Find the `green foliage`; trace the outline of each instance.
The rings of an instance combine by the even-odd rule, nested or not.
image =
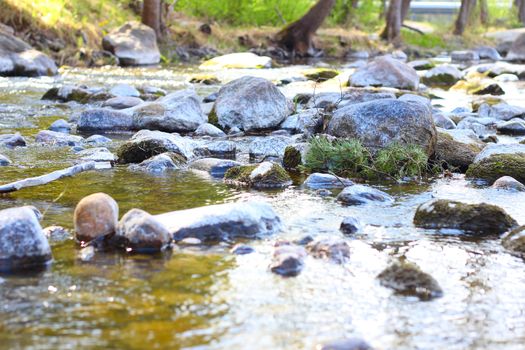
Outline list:
[[[394,144],[380,151],[375,155],[362,145],[360,141],[355,139],[331,140],[325,137],[310,139],[310,146],[305,158],[303,169],[309,172],[329,172],[340,176],[369,179],[378,179],[391,178],[399,180],[405,177],[420,177],[427,173],[428,157],[421,147],[414,145],[408,145]]]
[[[382,5],[380,1],[368,0],[362,0],[358,2],[358,8],[353,7],[353,0],[337,0],[329,19],[329,23],[337,25],[354,26],[362,27],[364,29],[375,30],[382,24],[383,20],[380,15]]]
[[[422,35],[413,31],[402,29],[401,34],[404,42],[408,45],[416,46],[422,48],[432,49],[441,48],[446,48],[447,46],[443,38],[443,35],[433,33],[429,33]]]

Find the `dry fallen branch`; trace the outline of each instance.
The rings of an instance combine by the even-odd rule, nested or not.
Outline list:
[[[54,181],[58,180],[64,177],[72,176],[82,172],[95,169],[96,165],[96,162],[90,161],[73,166],[65,169],[59,170],[46,174],[37,177],[29,178],[3,185],[0,185],[0,193],[5,193],[17,191],[24,188],[37,186],[47,184]]]

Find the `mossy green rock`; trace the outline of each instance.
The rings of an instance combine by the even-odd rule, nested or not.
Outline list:
[[[504,176],[510,176],[521,182],[525,182],[525,156],[522,154],[494,154],[470,165],[465,175],[469,178],[481,179],[491,183]]]
[[[300,150],[296,147],[292,145],[293,146],[287,146],[285,149],[283,160],[282,162],[285,169],[289,169],[292,170],[296,169],[301,165],[303,164],[303,158]]]
[[[292,181],[287,172],[278,164],[269,162],[264,162],[257,165],[247,165],[230,168],[225,174],[224,179],[225,183],[239,186],[243,186],[257,188],[282,188],[291,185]]]
[[[325,68],[316,68],[314,69],[308,70],[304,72],[303,73],[306,78],[317,82],[323,82],[333,78],[340,74],[337,70]]]
[[[439,199],[428,202],[418,207],[414,219],[414,223],[416,227],[431,229],[458,230],[467,233],[481,236],[486,235],[500,235],[517,226],[517,222],[502,209],[496,206],[484,203],[476,204],[468,204],[455,201]]]
[[[393,289],[398,294],[410,296],[415,296],[422,300],[428,300],[440,297],[443,295],[443,291],[437,281],[430,275],[424,272],[416,265],[412,263],[401,261],[396,261],[384,270],[377,276],[382,286]]]
[[[525,258],[525,226],[521,226],[513,230],[508,233],[503,237],[502,242],[503,247],[513,254],[522,258]]]
[[[467,134],[469,130],[456,130],[449,132],[438,129],[435,157],[439,164],[446,168],[463,172],[467,171],[468,167],[474,162],[475,158],[483,148],[484,144],[477,140],[472,139],[465,142],[454,137],[454,132],[461,132]],[[477,136],[472,133],[475,137]]]

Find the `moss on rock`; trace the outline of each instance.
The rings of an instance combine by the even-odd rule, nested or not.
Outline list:
[[[283,160],[283,165],[285,169],[289,169],[291,170],[296,169],[303,164],[301,151],[295,147],[291,146],[287,146],[284,153]]]
[[[251,165],[239,166],[231,168],[225,173],[224,179],[225,183],[239,186],[243,186],[257,188],[282,188],[291,184],[291,179],[287,172],[279,164],[267,162],[264,162],[257,165]]]
[[[525,259],[525,226],[521,226],[511,231],[504,236],[502,240],[502,244],[504,248],[510,251],[510,253],[517,256]]]
[[[171,152],[161,140],[145,140],[140,142],[127,142],[123,144],[118,148],[117,153],[119,163],[125,164],[132,163],[139,163],[154,156],[167,152],[170,152],[170,157],[178,164],[186,162],[186,157],[182,155]]]
[[[445,132],[440,132],[438,131],[435,157],[438,162],[438,164],[445,168],[459,171],[465,173],[476,157],[482,149],[481,145],[473,143],[463,143],[456,140],[450,135]]]
[[[339,71],[333,69],[323,68],[315,68],[303,72],[304,75],[307,79],[312,80],[318,82],[323,82],[333,78],[340,74]]]
[[[467,178],[474,178],[484,180],[490,183],[492,183],[503,176],[510,176],[521,182],[525,182],[525,157],[520,154],[495,154],[478,162],[471,164],[466,173]]]

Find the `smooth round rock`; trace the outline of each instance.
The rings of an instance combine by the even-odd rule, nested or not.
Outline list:
[[[352,235],[356,233],[360,230],[361,226],[361,223],[356,218],[352,217],[347,217],[345,218],[344,218],[340,226],[340,230],[343,234],[348,235]]]
[[[162,250],[170,244],[172,238],[167,228],[153,216],[143,210],[137,209],[132,209],[125,214],[117,225],[116,236],[125,238],[126,242],[126,247],[138,252],[157,252]]]
[[[118,203],[111,197],[104,193],[97,193],[84,197],[77,205],[74,212],[74,221],[75,235],[78,241],[87,242],[101,236],[109,235],[114,233],[117,225],[119,212]]]
[[[508,176],[503,176],[495,181],[491,188],[493,188],[502,190],[517,191],[521,192],[525,191],[525,185],[518,181],[512,177]]]
[[[370,203],[375,202],[393,202],[394,200],[391,196],[381,191],[371,187],[363,185],[354,185],[345,188],[337,197],[338,201],[346,205],[358,205]]]

